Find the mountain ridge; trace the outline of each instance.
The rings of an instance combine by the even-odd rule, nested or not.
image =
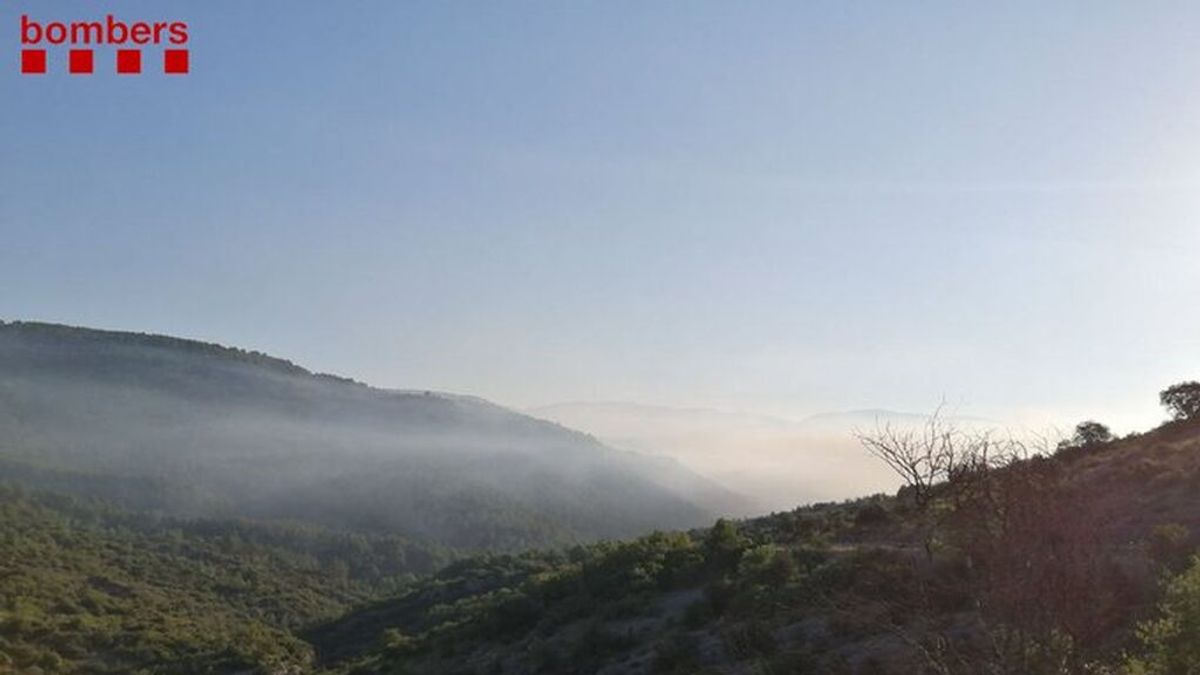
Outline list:
[[[151,477],[189,486],[187,503],[172,503],[170,496],[158,508],[190,515],[219,513],[318,520],[320,524],[402,534],[450,546],[515,548],[634,534],[638,531],[701,524],[719,512],[693,500],[720,497],[724,492],[679,465],[608,447],[588,434],[506,409],[478,397],[413,390],[381,389],[347,378],[313,372],[287,360],[255,351],[162,335],[101,330],[34,322],[0,322],[0,449],[9,463],[37,459],[44,474],[56,465],[65,472],[82,470],[130,478]],[[708,496],[681,493],[704,485]],[[61,476],[49,481],[61,486],[72,481]]]

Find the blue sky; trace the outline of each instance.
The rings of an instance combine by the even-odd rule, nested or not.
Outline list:
[[[1192,3],[1136,3],[656,2],[81,2],[24,0],[0,5],[0,175],[0,316],[176,334],[255,348],[380,385],[468,392],[517,406],[596,398],[789,414],[869,407],[928,410],[944,399],[974,414],[1021,420],[1100,418],[1124,430],[1158,421],[1157,390],[1200,373],[1200,7]],[[191,25],[192,75],[116,77],[101,50],[95,77],[19,75],[19,17],[80,20],[110,13],[127,20],[186,20]]]

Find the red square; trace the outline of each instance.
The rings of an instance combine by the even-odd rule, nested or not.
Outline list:
[[[189,72],[189,50],[183,49],[179,49],[173,50],[169,49],[164,51],[164,72],[168,74],[185,74]]]
[[[83,49],[79,50],[70,50],[69,55],[69,72],[73,74],[92,74],[94,71],[94,64],[93,51],[89,49]]]
[[[21,72],[27,74],[45,74],[47,69],[46,62],[46,50],[40,50],[26,49],[21,52],[22,57]]]
[[[137,74],[141,72],[141,51],[134,49],[119,49],[117,52],[117,72],[120,74]]]

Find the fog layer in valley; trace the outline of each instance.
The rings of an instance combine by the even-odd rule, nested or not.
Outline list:
[[[654,529],[704,525],[721,513],[745,510],[743,500],[673,461],[610,448],[584,434],[468,397],[420,392],[383,391],[333,376],[315,375],[291,363],[260,354],[178,339],[35,324],[0,324],[0,477],[46,488],[115,500],[128,506],[189,515],[234,515],[301,520],[365,531],[397,533],[453,547],[507,549],[636,534]]]
[[[884,464],[864,451],[855,433],[874,431],[878,425],[912,426],[922,424],[927,416],[883,410],[866,410],[825,414],[797,421],[771,417],[703,409],[684,409],[617,402],[579,402],[552,405],[529,410],[531,414],[591,433],[614,447],[662,455],[676,460],[741,494],[754,495],[756,510],[786,510],[805,503],[845,499],[873,493],[894,491],[900,485],[896,476]],[[984,419],[952,418],[960,426],[988,427],[993,425]]]

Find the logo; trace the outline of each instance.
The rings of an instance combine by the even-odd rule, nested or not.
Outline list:
[[[129,75],[142,73],[144,68],[172,75],[190,73],[189,28],[187,23],[178,21],[144,22],[125,22],[110,14],[103,20],[64,22],[41,22],[22,14],[20,26],[21,36],[21,73],[29,75],[41,75],[60,70],[77,75],[92,75],[97,69],[97,50],[101,54],[100,59],[109,63],[116,73]]]

